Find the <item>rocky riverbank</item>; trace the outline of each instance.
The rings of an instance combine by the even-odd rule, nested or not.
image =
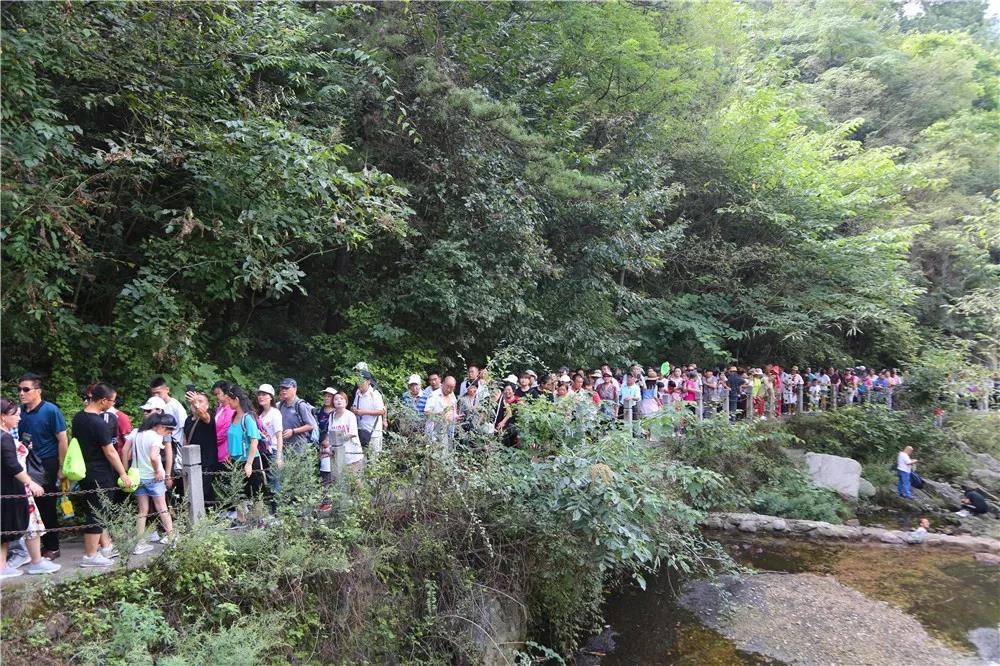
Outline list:
[[[807,538],[902,545],[937,547],[981,553],[998,558],[996,563],[1000,563],[1000,540],[984,537],[930,533],[921,536],[911,532],[873,527],[837,525],[821,521],[790,519],[751,513],[712,513],[701,523],[708,529],[748,533],[769,532],[778,535],[799,536]],[[992,557],[985,557],[982,561],[989,562]]]
[[[815,666],[831,664],[927,664],[964,666],[981,663],[978,659],[953,649],[927,634],[919,622],[885,602],[875,601],[827,576],[808,574],[761,574],[750,576],[726,576],[715,582],[697,581],[686,584],[680,599],[680,605],[696,615],[700,621],[733,641],[740,650],[761,654],[785,663]]]

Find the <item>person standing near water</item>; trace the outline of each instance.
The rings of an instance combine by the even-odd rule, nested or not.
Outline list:
[[[906,446],[903,450],[899,452],[897,459],[897,473],[899,478],[897,490],[899,495],[907,499],[912,499],[910,482],[914,464],[919,462],[917,459],[911,458],[913,451],[913,446]]]

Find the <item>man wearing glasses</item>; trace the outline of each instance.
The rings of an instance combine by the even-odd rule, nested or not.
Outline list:
[[[64,416],[56,405],[42,399],[42,377],[34,373],[26,373],[19,381],[19,393],[22,417],[19,426],[20,433],[31,433],[33,449],[43,463],[46,473],[45,496],[37,497],[35,501],[43,522],[49,528],[58,527],[57,496],[49,493],[57,493],[62,475],[61,467],[68,447],[68,441]],[[50,529],[41,537],[42,547],[42,556],[51,560],[60,557],[59,533]]]

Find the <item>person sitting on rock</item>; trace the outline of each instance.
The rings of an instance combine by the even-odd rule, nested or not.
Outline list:
[[[970,514],[980,515],[988,513],[988,507],[986,499],[982,493],[972,489],[964,488],[965,492],[961,500],[961,505],[959,508],[959,514],[969,515]]]

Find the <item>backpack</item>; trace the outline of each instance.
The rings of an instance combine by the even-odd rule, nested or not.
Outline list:
[[[282,424],[286,428],[294,428],[309,424],[314,425],[309,434],[309,442],[314,445],[318,445],[319,441],[319,427],[314,416],[312,421],[302,416],[302,411],[301,407],[304,403],[306,407],[306,413],[312,415],[315,410],[308,402],[300,398],[296,398],[293,407],[300,423],[296,425]]]

